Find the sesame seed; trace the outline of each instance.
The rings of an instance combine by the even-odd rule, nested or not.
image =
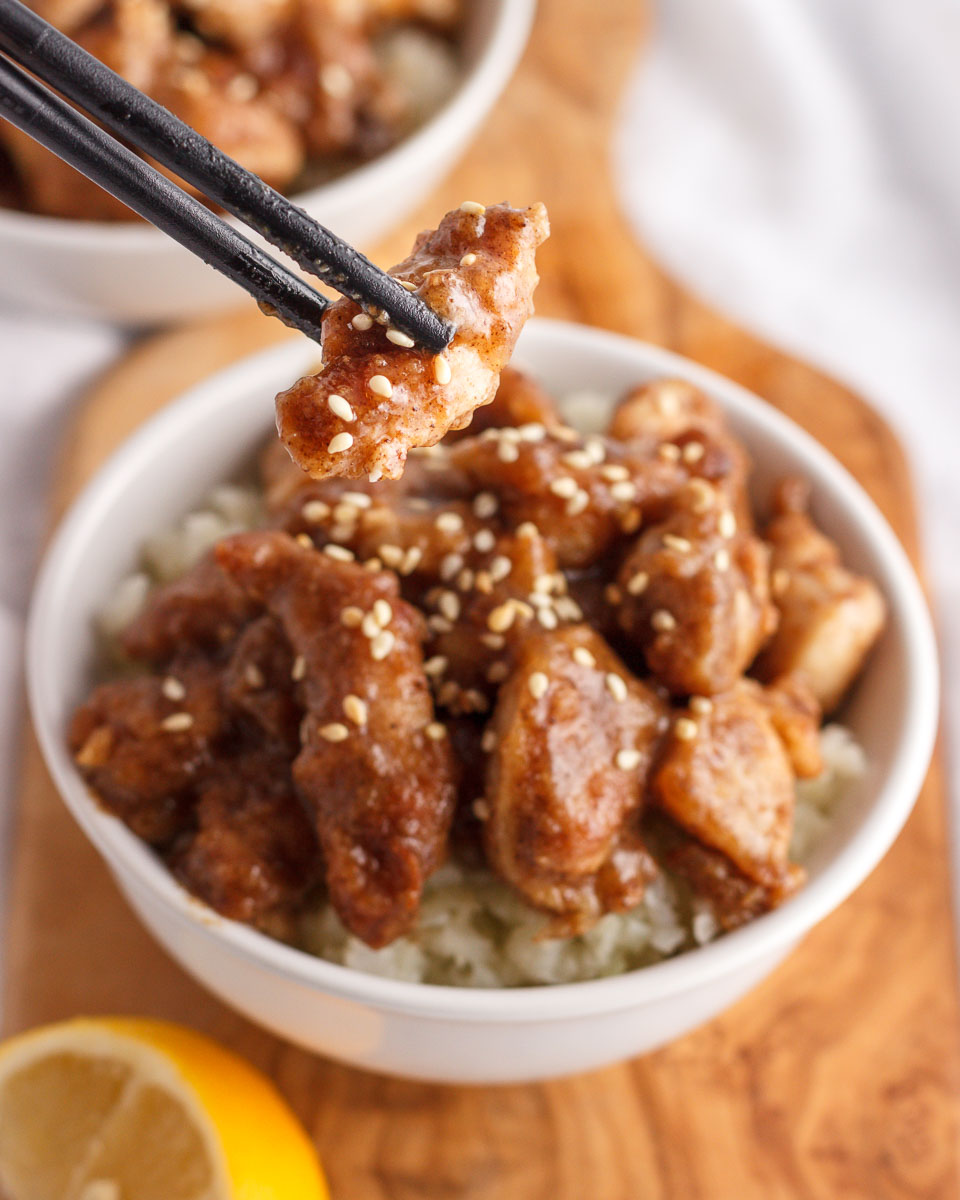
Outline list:
[[[663,535],[662,541],[664,546],[679,553],[689,553],[692,548],[692,544],[688,539],[669,533]]]
[[[555,582],[552,573],[541,573],[534,579],[533,586],[533,592],[546,595],[553,591]]]
[[[345,431],[337,434],[332,438],[328,446],[328,453],[333,454],[341,453],[349,449],[353,444],[353,439],[352,435]]]
[[[567,596],[561,596],[555,602],[555,607],[557,614],[565,620],[578,621],[582,619],[583,614],[581,609],[577,603]]]
[[[393,392],[393,387],[391,381],[385,376],[380,373],[371,377],[368,381],[369,390],[380,397],[387,398],[391,397]]]
[[[377,637],[382,627],[373,612],[369,612],[364,616],[360,626],[362,632],[364,636],[371,640]]]
[[[614,500],[628,502],[633,501],[636,497],[637,492],[636,485],[632,482],[628,480],[616,482],[611,486],[610,493]]]
[[[485,553],[490,551],[494,548],[496,541],[495,536],[491,530],[487,529],[480,529],[473,538],[473,544],[476,550]]]
[[[367,724],[368,716],[368,708],[366,703],[359,697],[353,694],[348,694],[343,701],[343,711],[347,718],[359,727],[363,727]]]
[[[497,454],[500,461],[504,463],[511,463],[516,462],[519,458],[519,450],[516,444],[510,441],[501,439],[498,445]]]
[[[629,479],[629,472],[627,468],[621,465],[613,464],[609,464],[602,467],[600,474],[606,481],[613,482],[625,481]]]
[[[169,675],[163,682],[161,689],[163,696],[169,700],[176,702],[182,701],[186,695],[186,689],[181,681]]]
[[[585,647],[581,646],[574,647],[572,656],[575,662],[582,666],[592,669],[596,667],[596,660],[593,654]]]
[[[460,616],[461,608],[459,597],[453,591],[445,591],[440,595],[438,606],[442,615],[452,622],[457,620]]]
[[[403,558],[400,568],[401,574],[408,575],[412,573],[423,558],[423,552],[421,548],[415,546],[409,548]]]
[[[298,655],[294,660],[291,671],[291,678],[295,681],[299,681],[303,679],[306,673],[306,661],[304,655]]]
[[[428,659],[424,664],[424,672],[429,677],[435,677],[444,674],[448,666],[448,661],[447,657],[440,655],[435,655]]]
[[[348,525],[355,525],[359,515],[357,508],[352,504],[345,502],[341,502],[333,509],[333,517],[335,521]],[[339,537],[340,533],[334,532],[334,537]]]
[[[371,656],[376,661],[380,661],[386,658],[390,653],[394,647],[396,639],[393,633],[388,630],[383,630],[371,641]]]
[[[387,339],[392,343],[400,347],[407,348],[412,348],[415,344],[414,339],[402,331],[391,328],[387,330],[386,335]]]
[[[381,570],[383,565],[380,559],[376,557],[371,557],[363,562],[363,567],[370,572],[377,572]]]
[[[473,802],[472,809],[474,815],[479,821],[484,822],[488,820],[490,816],[490,807],[484,799],[478,799]]]
[[[341,610],[340,618],[343,625],[349,628],[355,628],[361,625],[364,618],[364,614],[362,609],[356,606],[348,606]]]
[[[397,279],[399,285],[409,292],[413,292],[417,290],[417,284],[409,280]]]
[[[511,559],[504,555],[498,555],[493,558],[489,567],[489,572],[493,581],[499,582],[508,577],[512,571],[513,563]]]
[[[513,604],[505,603],[493,609],[488,616],[487,623],[488,629],[495,633],[503,633],[513,625],[516,614]]]
[[[692,740],[697,736],[698,730],[697,723],[691,719],[686,717],[681,717],[675,722],[674,729],[674,733],[679,740],[686,741]]]
[[[477,254],[470,252],[462,256],[460,260],[460,265],[465,267],[473,265],[477,260]]]
[[[306,549],[314,549],[314,544],[310,536],[305,533],[301,533],[296,536],[295,541],[302,547]]]
[[[484,205],[474,201],[464,201],[460,206],[460,211],[470,215],[482,215],[487,211]]]
[[[585,451],[589,456],[593,464],[602,464],[606,456],[606,447],[603,441],[600,437],[594,436],[587,439],[584,447]]]
[[[427,619],[427,625],[435,633],[442,634],[451,632],[453,627],[448,619],[438,614],[431,614]]]
[[[355,419],[355,414],[349,402],[342,396],[338,394],[330,394],[327,399],[327,404],[331,411],[338,417],[348,422],[353,422]]]
[[[610,584],[605,587],[604,594],[605,598],[608,604],[615,605],[622,604],[623,596],[621,589],[615,584]]]
[[[244,678],[247,685],[252,689],[257,689],[263,687],[265,682],[265,678],[263,673],[257,665],[253,663],[248,663],[245,668],[244,673]]]
[[[440,577],[444,580],[449,580],[458,574],[463,567],[464,561],[462,555],[455,553],[451,553],[444,556],[441,560],[439,568]]]
[[[543,627],[549,630],[553,630],[557,628],[558,624],[558,618],[555,612],[549,607],[541,607],[537,613],[537,620]]]
[[[532,618],[534,615],[534,610],[530,605],[516,598],[511,598],[507,603],[512,606],[518,616],[522,616],[526,618]]]
[[[615,755],[615,761],[617,768],[623,771],[632,771],[639,765],[642,757],[639,751],[635,749],[622,749]]]
[[[565,511],[567,515],[574,516],[579,515],[588,507],[590,498],[588,493],[583,490],[578,490],[567,502],[565,506]]]
[[[361,312],[354,316],[351,323],[355,330],[360,331],[367,331],[372,328],[373,320],[367,313]]]
[[[712,505],[715,498],[715,492],[709,483],[701,479],[692,479],[688,485],[692,501],[691,507],[695,513],[705,513]]]
[[[378,598],[373,604],[372,611],[374,617],[380,627],[385,628],[390,622],[393,615],[393,611],[389,602],[382,598]]]
[[[551,482],[548,489],[555,495],[565,498],[569,498],[575,495],[578,490],[578,485],[575,479],[569,476],[561,476]]]
[[[448,360],[442,355],[436,355],[433,360],[433,370],[434,378],[437,384],[444,386],[450,383],[452,376],[452,371]]]
[[[301,513],[304,519],[310,523],[319,523],[325,520],[331,514],[330,506],[321,500],[310,500],[301,508]]]
[[[347,739],[349,735],[349,731],[346,725],[338,722],[334,722],[323,726],[318,731],[321,738],[329,742],[334,743],[342,742]]]
[[[731,557],[729,551],[725,548],[718,549],[714,556],[714,564],[717,570],[721,571],[725,571],[729,569],[731,565]]]
[[[664,609],[658,609],[651,615],[651,625],[654,630],[658,632],[669,632],[675,629],[677,624],[676,620],[672,613]]]
[[[522,441],[533,443],[540,442],[546,437],[546,427],[540,422],[529,422],[518,426],[516,431]]]
[[[398,546],[391,544],[384,544],[378,547],[377,553],[386,564],[391,567],[395,567],[399,566],[404,556],[404,551]]]
[[[610,672],[605,675],[605,685],[608,691],[615,701],[619,703],[625,701],[628,695],[628,690],[625,680],[620,676],[614,672]]]
[[[475,589],[482,594],[489,595],[493,592],[494,578],[491,571],[485,570],[480,570],[476,572],[474,583]]]
[[[727,509],[720,514],[718,521],[718,530],[721,536],[725,538],[731,538],[735,535],[737,528],[736,518],[731,510]]]
[[[626,584],[626,589],[629,594],[633,596],[637,596],[643,593],[649,584],[649,575],[647,572],[637,571]]]
[[[702,442],[693,441],[685,445],[682,452],[682,457],[685,462],[691,464],[700,461],[704,456],[705,452],[705,448]]]
[[[456,580],[456,586],[462,591],[467,592],[473,588],[475,580],[475,574],[473,570],[469,568],[465,568],[458,573]]]
[[[495,749],[496,745],[496,735],[495,731],[491,729],[486,729],[483,734],[481,741],[481,747],[484,752],[489,753]]]
[[[370,471],[368,475],[368,481],[372,483],[378,482],[383,477],[383,472],[381,467],[377,466]]]
[[[533,522],[525,521],[518,526],[516,532],[517,536],[525,538],[534,538],[539,537],[539,529]]]
[[[426,726],[424,731],[427,737],[432,740],[437,741],[443,740],[447,735],[446,727],[442,723],[434,721],[430,723]]]
[[[361,509],[369,509],[373,502],[371,496],[366,493],[350,491],[342,493],[341,501]]]
[[[680,448],[676,445],[668,442],[660,445],[658,449],[658,456],[665,460],[674,462],[679,461],[681,454]]]
[[[501,633],[492,632],[490,633],[485,633],[481,635],[481,641],[486,647],[495,651],[503,649],[506,643],[506,640]]]
[[[344,99],[350,95],[354,87],[354,81],[350,71],[340,62],[328,62],[321,67],[318,72],[318,79],[321,89],[330,97],[334,99]]]
[[[487,492],[480,492],[474,499],[472,507],[475,515],[481,519],[488,519],[494,516],[498,510],[499,504],[497,497],[493,493]]]
[[[532,696],[536,699],[541,699],[546,693],[549,687],[549,680],[546,674],[538,671],[531,674],[528,681],[528,688]]]
[[[690,710],[698,715],[709,715],[713,710],[713,703],[709,698],[701,696],[693,696],[689,702]]]
[[[160,722],[162,730],[169,732],[183,732],[191,728],[194,723],[194,718],[190,713],[184,712],[178,712],[170,715]]]
[[[589,468],[592,464],[592,458],[583,450],[573,450],[562,455],[560,461],[573,469],[581,470]]]
[[[323,549],[323,553],[329,557],[338,561],[346,562],[355,561],[355,554],[350,550],[342,546],[335,544],[328,544]]]
[[[486,677],[489,682],[496,684],[503,682],[509,673],[509,669],[506,663],[499,661],[491,664],[486,672]]]
[[[454,534],[462,530],[464,523],[463,518],[458,512],[447,511],[439,514],[436,518],[434,523],[437,529],[445,533]]]

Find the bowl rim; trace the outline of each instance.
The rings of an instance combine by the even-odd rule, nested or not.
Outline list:
[[[537,0],[488,0],[498,8],[486,41],[446,102],[419,127],[383,153],[329,181],[288,196],[292,202],[309,210],[323,205],[348,207],[371,194],[389,195],[389,182],[393,173],[419,157],[435,157],[434,141],[455,142],[458,131],[475,123],[477,112],[486,113],[503,91],[518,64],[531,34]],[[169,237],[146,222],[109,222],[57,217],[0,207],[0,238],[10,237],[34,246],[47,245],[62,251],[70,247],[112,254],[161,252],[171,244]],[[238,218],[228,215],[223,218],[237,229],[247,228]]]
[[[45,646],[60,604],[60,577],[76,569],[84,543],[99,536],[100,516],[137,476],[140,465],[179,439],[193,412],[228,409],[234,395],[255,385],[269,387],[315,360],[315,346],[298,340],[265,350],[208,377],[163,408],[123,442],[83,490],[60,525],[43,559],[29,615],[26,644],[28,694],[34,725],[48,768],[67,806],[109,866],[146,903],[143,895],[238,957],[247,958],[295,983],[375,1008],[442,1019],[511,1022],[554,1020],[619,1011],[691,990],[790,946],[857,888],[890,847],[914,805],[932,754],[939,714],[939,673],[934,633],[925,600],[909,560],[883,515],[844,467],[805,430],[740,385],[673,352],[618,334],[571,322],[537,318],[529,323],[523,340],[540,344],[537,352],[574,345],[588,356],[632,356],[639,370],[685,378],[717,397],[724,409],[790,449],[805,467],[828,481],[858,536],[884,567],[884,587],[891,614],[903,614],[898,624],[906,661],[904,685],[906,716],[898,737],[898,749],[865,817],[822,872],[784,905],[716,941],[655,964],[616,976],[580,982],[492,990],[394,980],[326,961],[214,913],[182,888],[150,849],[92,799],[66,752],[62,731],[45,718],[56,672],[45,666]]]

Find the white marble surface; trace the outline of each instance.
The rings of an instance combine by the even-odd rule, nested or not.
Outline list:
[[[923,503],[927,552],[943,632],[945,675],[949,687],[960,674],[960,472],[956,463],[960,433],[960,155],[960,8],[949,0],[723,0],[662,0],[651,55],[642,63],[625,105],[614,157],[626,205],[643,237],[672,272],[741,322],[845,378],[883,409],[910,449]],[[0,836],[9,802],[21,708],[20,662],[24,617],[60,426],[85,381],[119,353],[125,341],[117,331],[0,313]],[[960,706],[953,705],[953,744],[960,729]]]

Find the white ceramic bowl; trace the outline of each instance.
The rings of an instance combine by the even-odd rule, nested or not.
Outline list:
[[[184,892],[144,844],[93,802],[64,748],[66,724],[89,682],[92,620],[117,580],[130,571],[143,538],[191,508],[214,483],[228,477],[272,426],[272,395],[316,359],[311,344],[289,344],[250,359],[195,388],[152,420],[117,452],[79,499],[50,548],[38,583],[28,633],[28,675],[33,718],[51,773],[73,815],[103,856],[127,898],[159,941],[194,976],[229,1004],[280,1035],[317,1051],[377,1071],[436,1080],[480,1082],[526,1080],[580,1071],[655,1048],[718,1013],[766,975],[810,928],[840,903],[876,865],[899,831],[915,800],[930,757],[937,716],[938,678],[932,627],[913,571],[893,533],[859,486],[813,439],[758,398],[704,368],[655,347],[581,326],[535,319],[524,332],[516,357],[558,395],[582,388],[615,396],[630,384],[665,375],[685,377],[719,401],[755,457],[758,496],[782,473],[799,470],[813,482],[815,517],[840,544],[848,561],[877,580],[888,601],[891,620],[844,715],[869,757],[869,771],[849,790],[811,863],[809,884],[784,906],[710,945],[630,974],[600,981],[525,989],[455,989],[386,980],[321,961],[212,913]],[[595,418],[602,424],[611,406],[598,402]]]
[[[0,300],[18,307],[59,315],[105,319],[131,326],[186,319],[242,303],[241,290],[150,225],[63,220],[0,209]],[[296,203],[352,245],[367,246],[404,220],[459,159],[512,75],[529,36],[536,0],[475,0],[466,6],[463,79],[450,101],[417,131],[383,155],[329,183],[293,197]]]

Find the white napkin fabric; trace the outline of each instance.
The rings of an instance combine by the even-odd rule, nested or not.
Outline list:
[[[960,463],[960,19],[960,4],[946,0],[659,0],[652,43],[627,96],[614,155],[623,201],[642,239],[668,271],[719,309],[773,342],[824,367],[855,388],[884,413],[907,446],[921,500],[927,567],[936,595],[952,748],[960,739]]]

